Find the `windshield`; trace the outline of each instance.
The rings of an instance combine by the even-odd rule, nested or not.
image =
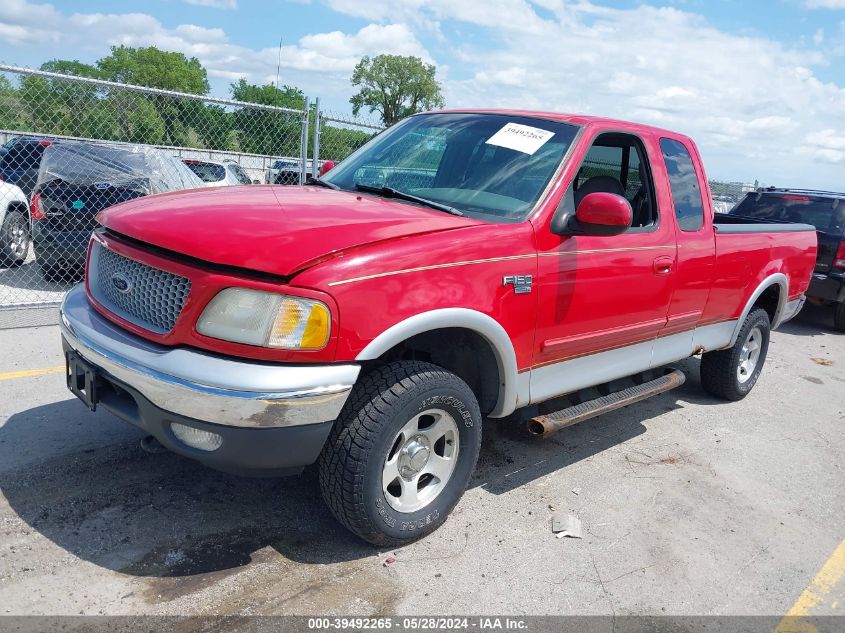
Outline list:
[[[573,125],[538,118],[491,114],[434,113],[407,118],[373,139],[322,178],[345,190],[353,191],[358,186],[393,189],[452,207],[469,216],[493,222],[514,222],[524,220],[538,201],[570,146],[579,128]]]

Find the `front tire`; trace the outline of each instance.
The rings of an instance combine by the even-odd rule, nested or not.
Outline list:
[[[434,531],[443,523],[466,489],[479,454],[481,438],[481,414],[474,394],[463,380],[442,368],[422,361],[392,362],[373,370],[358,381],[331,433],[318,461],[319,474],[322,496],[336,518],[352,532],[372,544],[394,547],[416,540]]]
[[[746,318],[733,346],[728,349],[705,353],[702,358],[700,370],[702,386],[710,394],[729,401],[739,401],[749,394],[756,383],[762,370],[767,354],[770,337],[770,322],[768,314],[762,309],[754,309]]]

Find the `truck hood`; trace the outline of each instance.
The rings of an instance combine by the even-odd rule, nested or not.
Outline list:
[[[100,224],[112,231],[158,247],[213,263],[238,267],[283,276],[290,276],[323,260],[353,248],[381,241],[475,225],[480,222],[394,200],[318,187],[252,186],[189,190],[162,194],[120,204],[103,211],[98,217]]]

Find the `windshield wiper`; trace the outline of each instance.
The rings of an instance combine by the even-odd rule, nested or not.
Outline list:
[[[427,207],[438,210],[458,216],[465,215],[459,210],[447,205],[411,194],[389,187],[379,187],[358,183],[354,187],[360,191],[376,193],[385,197],[391,197],[418,203]]]
[[[316,185],[328,188],[335,190],[340,190],[340,187],[337,185],[324,180],[318,177],[314,177],[309,175],[306,180],[306,184],[311,185]]]

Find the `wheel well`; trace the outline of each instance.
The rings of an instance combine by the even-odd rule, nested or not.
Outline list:
[[[774,326],[775,320],[780,304],[781,294],[782,290],[779,284],[775,283],[765,289],[755,301],[751,309],[761,308],[765,310],[769,316],[770,322]]]
[[[455,374],[465,381],[476,396],[482,414],[486,414],[493,410],[497,402],[501,380],[496,357],[492,347],[486,339],[474,331],[464,328],[443,328],[417,334],[388,350],[372,363],[381,363],[399,360],[422,360],[439,366]]]
[[[7,208],[7,212],[18,212],[24,215],[28,214],[28,209],[26,204],[22,202],[18,201],[13,201],[9,203]]]

